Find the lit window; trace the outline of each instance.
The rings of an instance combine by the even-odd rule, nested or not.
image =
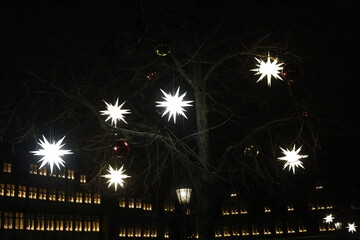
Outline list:
[[[63,215],[57,215],[55,221],[55,230],[58,231],[62,231],[64,230],[64,226]]]
[[[137,237],[141,237],[142,235],[141,228],[139,226],[135,226],[134,229],[134,236]]]
[[[30,231],[34,231],[35,229],[35,217],[33,213],[29,213],[28,215],[27,213],[26,226],[26,230]]]
[[[275,233],[278,234],[283,234],[282,223],[275,223]]]
[[[90,216],[86,216],[84,217],[83,230],[85,232],[90,232],[91,230],[91,218]]]
[[[37,197],[37,188],[35,187],[29,187],[29,197],[28,195],[29,199],[36,199]]]
[[[230,212],[229,207],[222,207],[222,215],[230,215]]]
[[[36,174],[34,175],[38,174],[38,168],[37,164],[30,164],[29,171],[30,174]]]
[[[134,208],[135,204],[134,202],[134,198],[129,198],[128,207],[130,208]]]
[[[170,234],[169,227],[167,224],[164,228],[164,238],[166,239],[170,238]],[[216,231],[215,233],[215,238],[216,236]]]
[[[5,194],[5,185],[2,183],[0,183],[0,196],[4,196]]]
[[[136,208],[140,208],[141,210],[142,206],[142,202],[141,199],[136,199],[136,203],[135,206]]]
[[[229,229],[229,227],[227,226],[223,226],[223,235],[224,237],[228,237],[231,236]]]
[[[303,222],[299,222],[298,225],[299,231],[300,233],[304,233],[307,232],[306,228]]]
[[[244,208],[240,208],[240,214],[247,214],[248,213],[247,209],[243,207]]]
[[[119,201],[119,207],[124,208],[126,207],[126,201],[124,197],[121,197]]]
[[[3,172],[10,173],[12,172],[12,168],[11,170],[12,166],[11,163],[4,162],[3,165]]]
[[[164,206],[164,210],[167,212],[174,212],[175,210],[175,205],[172,203],[165,203]]]
[[[317,190],[323,189],[323,186],[322,185],[318,185],[314,188]]]
[[[76,203],[82,203],[83,201],[82,196],[82,192],[76,192]]]
[[[295,233],[294,227],[292,223],[287,223],[287,233]]]
[[[39,200],[46,200],[47,198],[47,192],[46,188],[39,188],[38,191],[39,196],[38,197]]]
[[[47,215],[46,224],[46,231],[54,231],[55,227],[54,218],[54,216],[50,214],[51,215]]]
[[[5,229],[13,229],[13,213],[11,212],[4,212],[4,218],[3,222],[4,220],[3,227]]]
[[[57,200],[56,197],[56,190],[55,189],[51,189],[49,190],[48,199],[50,201],[56,201]]]
[[[74,231],[81,232],[82,230],[82,217],[80,216],[76,216],[75,222],[75,226]]]
[[[36,217],[36,231],[44,231],[45,227],[45,218],[44,214],[37,214]]]
[[[72,216],[70,215],[66,215],[65,218],[65,231],[73,231],[73,223]]]
[[[127,237],[133,237],[134,235],[133,227],[132,226],[128,226],[127,229]]]
[[[100,226],[99,217],[97,216],[93,216],[92,219],[92,231],[95,232],[99,232],[100,230]]]
[[[96,204],[101,204],[101,200],[100,195],[99,193],[94,193],[93,196],[93,203]]]
[[[244,236],[248,236],[249,234],[249,230],[247,225],[242,225],[241,230],[241,235]]]
[[[119,237],[126,237],[126,228],[124,227],[120,227],[119,230]]]
[[[218,237],[222,237],[222,232],[220,227],[218,226],[216,227],[215,228],[215,237],[217,238]]]
[[[232,193],[231,192],[230,197],[236,197],[238,195],[236,193]]]
[[[239,207],[237,206],[231,206],[231,215],[238,215],[239,213]]]
[[[157,236],[157,230],[156,226],[153,226],[151,229],[151,236],[152,238],[156,238]]]
[[[70,192],[67,194],[67,202],[74,202],[74,193]]]
[[[91,204],[92,202],[92,194],[90,193],[85,193],[85,195],[84,202],[88,204]]]
[[[151,230],[149,229],[151,228],[145,228],[143,231],[143,237],[146,238],[150,237]]]
[[[294,206],[292,205],[288,205],[287,207],[287,211],[294,211]]]
[[[15,185],[13,184],[6,184],[6,196],[9,197],[15,197]]]
[[[263,228],[264,232],[264,235],[270,235],[271,233],[271,229],[269,224],[264,224]]]
[[[236,225],[232,226],[232,235],[235,236],[240,236],[241,235],[240,226]]]
[[[320,232],[327,231],[327,224],[326,224],[322,222],[320,222],[319,225],[319,230]]]
[[[144,203],[143,206],[143,210],[147,211],[151,211],[152,209],[152,204],[150,203]]]
[[[46,176],[47,176],[47,168],[45,167],[43,167],[38,170],[39,174],[39,175]]]
[[[86,175],[82,175],[84,174],[80,175],[80,182],[82,183],[86,183]]]
[[[26,186],[22,186],[20,184],[18,187],[18,197],[21,198],[26,198]]]
[[[267,213],[271,212],[271,208],[269,206],[265,206],[267,207],[264,207],[264,212]]]
[[[61,178],[65,178],[65,170],[63,168],[60,170],[58,170],[58,174],[57,177]]]
[[[61,190],[58,190],[57,201],[62,202],[66,201],[65,200],[65,191]]]
[[[259,230],[257,225],[256,224],[252,224],[252,235],[259,235]]]
[[[74,178],[74,170],[69,170],[68,168],[67,173],[67,179],[69,179],[73,180]]]

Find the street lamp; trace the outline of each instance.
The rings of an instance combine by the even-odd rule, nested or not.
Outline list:
[[[182,239],[185,240],[187,239],[187,230],[185,212],[186,208],[185,206],[190,203],[191,194],[192,190],[191,188],[177,188],[176,191],[177,197],[179,201],[183,208],[182,221]]]
[[[177,197],[180,203],[183,204],[189,204],[191,196],[192,189],[190,188],[178,188],[180,189],[176,189],[176,191]]]

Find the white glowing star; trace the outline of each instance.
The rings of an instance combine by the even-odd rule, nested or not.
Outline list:
[[[354,233],[355,232],[356,232],[357,225],[356,227],[355,223],[348,223],[348,226],[345,228],[348,228],[348,232]]]
[[[60,164],[63,168],[65,162],[61,157],[67,154],[73,154],[70,150],[66,150],[60,149],[66,144],[62,144],[63,139],[64,140],[65,136],[62,138],[57,142],[49,143],[47,139],[43,136],[43,142],[40,138],[38,144],[43,148],[36,151],[29,151],[35,155],[39,155],[44,156],[38,162],[42,162],[39,168],[39,169],[43,167],[43,166],[49,162],[51,174],[53,171],[53,169],[54,163],[59,170],[60,168]]]
[[[295,169],[296,167],[300,167],[304,169],[304,167],[300,159],[309,157],[307,156],[309,155],[299,155],[298,153],[300,152],[301,148],[300,146],[296,151],[295,149],[295,145],[294,145],[292,150],[280,148],[285,156],[277,158],[280,160],[286,161],[283,168],[284,169],[287,167],[289,167],[289,172],[292,168],[294,175],[295,173]]]
[[[127,178],[131,177],[125,174],[124,175],[125,170],[123,170],[123,166],[119,169],[113,169],[110,164],[108,170],[109,174],[103,175],[101,176],[109,179],[108,182],[109,183],[108,188],[112,185],[114,185],[115,189],[116,192],[117,190],[117,186],[119,183],[120,187],[123,187],[124,185],[124,179]]]
[[[332,215],[333,214],[329,214],[324,218],[322,218],[326,221],[324,222],[329,224],[333,222],[334,218]]]
[[[105,101],[104,101],[106,105],[107,109],[107,110],[100,111],[101,113],[101,115],[108,115],[107,119],[104,121],[109,121],[107,120],[111,119],[111,124],[115,126],[116,128],[117,122],[118,120],[127,123],[124,118],[124,114],[130,114],[130,110],[128,109],[121,109],[125,102],[123,102],[119,107],[118,102],[118,97],[114,105],[110,104]]]
[[[179,91],[180,87],[179,86],[175,94],[176,95],[171,95],[171,93],[167,94],[161,89],[160,89],[164,96],[162,98],[166,101],[158,101],[156,107],[164,107],[167,109],[163,112],[162,117],[168,113],[169,115],[168,120],[169,122],[172,116],[175,124],[176,122],[176,116],[180,114],[186,118],[187,118],[184,112],[186,112],[186,111],[183,107],[193,106],[190,103],[194,102],[192,101],[183,101],[184,96],[185,98],[186,92],[180,96],[179,95]]]
[[[266,75],[267,77],[267,83],[270,88],[271,86],[271,79],[272,75],[275,79],[278,79],[283,80],[279,74],[283,68],[283,67],[280,66],[284,64],[282,63],[278,63],[277,57],[273,62],[271,62],[270,55],[268,52],[267,62],[265,62],[261,59],[255,58],[257,60],[258,64],[256,64],[256,66],[257,68],[249,70],[252,71],[258,72],[254,74],[257,75],[261,75],[257,81],[258,82],[262,80]]]

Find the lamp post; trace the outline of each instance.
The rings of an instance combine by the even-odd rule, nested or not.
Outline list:
[[[191,188],[179,188],[177,189],[176,190],[177,197],[179,201],[179,203],[182,205],[183,209],[182,215],[183,219],[182,223],[183,221],[182,228],[183,226],[182,235],[182,239],[185,240],[187,239],[187,235],[186,220],[186,205],[190,203],[190,201],[192,190]]]

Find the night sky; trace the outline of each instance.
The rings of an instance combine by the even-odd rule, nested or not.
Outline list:
[[[344,183],[353,182],[355,187],[360,183],[357,174],[360,168],[360,160],[357,152],[359,145],[359,95],[358,52],[360,27],[359,14],[360,6],[358,1],[254,1],[129,1],[17,1],[10,6],[0,7],[0,76],[2,84],[0,91],[1,105],[11,104],[23,94],[18,76],[30,77],[25,74],[26,68],[30,68],[40,76],[47,76],[47,70],[65,71],[67,64],[71,65],[74,73],[88,77],[79,61],[89,68],[96,67],[92,61],[102,56],[110,57],[117,54],[139,54],[138,64],[145,64],[153,60],[147,53],[151,52],[156,41],[176,44],[180,37],[188,44],[192,44],[189,37],[196,33],[201,37],[209,36],[219,27],[216,37],[209,39],[210,43],[240,35],[248,45],[254,33],[259,33],[253,41],[261,41],[264,46],[281,46],[283,57],[299,56],[291,60],[302,62],[301,69],[305,88],[316,87],[311,98],[315,103],[320,99],[328,104],[319,111],[327,117],[324,122],[335,129],[325,137],[323,158],[327,159],[322,173],[333,184],[339,181]],[[65,73],[61,81],[57,78],[60,86],[67,86],[72,79]],[[120,56],[118,67],[125,67],[133,64]],[[117,41],[121,42],[119,50],[108,46]],[[33,88],[31,80],[27,79],[29,87]],[[7,122],[2,119],[0,128]]]

